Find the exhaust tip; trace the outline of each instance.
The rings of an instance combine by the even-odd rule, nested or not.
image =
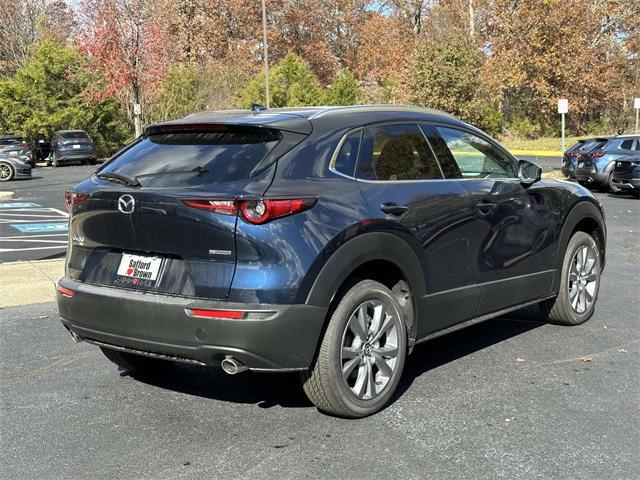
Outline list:
[[[221,366],[224,372],[230,375],[234,375],[248,370],[248,367],[238,360],[231,356],[227,355],[221,362]]]

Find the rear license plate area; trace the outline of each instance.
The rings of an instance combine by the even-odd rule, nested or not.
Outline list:
[[[116,274],[116,283],[120,285],[126,285],[134,287],[144,287],[148,288],[154,286],[158,278],[163,261],[163,257],[151,256],[146,256],[123,253]]]

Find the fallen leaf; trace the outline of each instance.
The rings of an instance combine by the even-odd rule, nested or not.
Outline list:
[[[592,356],[588,355],[583,356],[579,357],[579,360],[582,362],[590,362],[592,360]]]
[[[623,348],[620,348],[616,350],[618,351],[616,352],[621,353],[627,353],[627,350]]]
[[[516,362],[521,363],[525,361],[524,358],[518,357],[515,360]]]

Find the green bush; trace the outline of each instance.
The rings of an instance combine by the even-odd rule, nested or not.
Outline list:
[[[54,36],[43,38],[32,46],[24,66],[17,70],[14,77],[0,80],[0,132],[22,134],[33,141],[41,137],[49,138],[54,131],[65,129],[81,129],[87,131],[96,141],[96,146],[100,155],[108,155],[125,143],[130,134],[124,113],[119,103],[113,97],[92,103],[85,94],[85,90],[91,79],[84,71],[84,60],[76,50],[66,44],[64,39]]]

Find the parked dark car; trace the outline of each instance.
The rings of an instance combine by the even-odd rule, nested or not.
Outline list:
[[[21,178],[30,178],[31,176],[32,168],[26,157],[21,157],[10,155],[0,154],[0,182],[3,182]]]
[[[23,144],[27,144],[25,137],[21,135],[0,135],[0,149],[4,146],[10,145]]]
[[[575,171],[578,160],[582,152],[587,151],[593,146],[595,139],[580,139],[573,145],[564,152],[562,166],[561,170],[564,175],[571,178],[575,178]]]
[[[47,165],[57,167],[63,164],[73,162],[88,163],[93,165],[97,163],[94,140],[85,131],[79,130],[63,130],[54,133],[50,142],[51,148],[50,155],[47,160]]]
[[[599,138],[594,145],[589,151],[584,153],[579,157],[575,175],[579,182],[585,186],[598,188],[604,190],[613,190],[612,184],[613,170],[615,166],[615,162],[621,158],[634,154],[637,154],[640,150],[640,135],[621,135],[616,137],[606,138]]]
[[[612,185],[614,189],[620,192],[632,194],[640,198],[640,155],[623,158],[617,161],[613,172]]]
[[[605,258],[606,227],[602,207],[588,190],[576,184],[541,178],[540,167],[515,158],[485,133],[447,114],[429,109],[392,106],[368,106],[205,113],[146,128],[143,135],[65,195],[71,213],[65,277],[58,282],[57,297],[61,320],[74,338],[98,345],[112,362],[133,372],[162,373],[168,360],[222,367],[230,375],[247,369],[267,372],[300,371],[306,395],[323,411],[350,418],[373,414],[389,402],[400,379],[406,356],[419,343],[474,322],[499,316],[527,305],[539,304],[546,320],[566,325],[581,324],[593,315]]]
[[[0,148],[0,154],[8,156],[19,157],[29,163],[32,168],[35,167],[35,161],[33,157],[31,146],[27,144],[26,146],[23,144],[13,144],[11,145],[5,145]]]

